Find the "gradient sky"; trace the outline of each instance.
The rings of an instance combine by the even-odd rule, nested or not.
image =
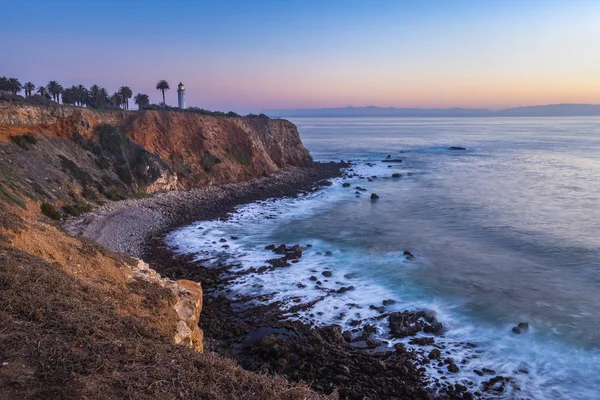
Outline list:
[[[358,106],[370,105],[408,107],[502,107],[567,102],[600,103],[600,1],[504,0],[426,0],[388,1],[366,0],[196,1],[88,0],[56,1],[6,0],[2,6],[4,16],[0,25],[0,75],[41,84],[55,78],[64,86],[100,84],[113,91],[124,84],[135,91],[149,94],[152,102],[160,102],[160,94],[154,87],[157,80],[166,78],[171,84],[167,102],[176,105],[176,86],[181,80],[186,86],[186,103],[204,108],[244,112],[268,109]]]

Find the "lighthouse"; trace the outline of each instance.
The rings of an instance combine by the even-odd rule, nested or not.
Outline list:
[[[185,90],[184,86],[180,81],[180,84],[178,86],[178,91],[177,89],[178,97],[178,106],[180,109],[184,109],[185,107],[185,100],[184,96],[185,94]]]

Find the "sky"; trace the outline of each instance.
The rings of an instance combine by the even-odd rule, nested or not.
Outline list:
[[[22,82],[31,81],[38,85],[57,79],[63,86],[100,84],[112,92],[123,85],[150,96],[151,102],[161,102],[161,94],[154,87],[159,79],[168,80],[167,104],[177,105],[176,85],[181,81],[186,85],[186,104],[216,110],[246,112],[272,109],[362,106],[499,108],[552,103],[600,103],[600,1],[594,0],[362,0],[236,0],[203,1],[199,0],[56,0],[0,0],[4,16],[0,25],[0,76],[16,77]]]

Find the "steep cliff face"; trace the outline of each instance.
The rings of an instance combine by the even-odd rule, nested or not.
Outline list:
[[[312,166],[312,157],[303,145],[295,126],[288,121],[257,118],[221,118],[184,112],[137,111],[96,111],[80,107],[15,105],[0,102],[0,197],[9,202],[20,204],[27,198],[44,201],[81,204],[86,201],[114,200],[135,195],[240,181],[272,173],[288,166]]]

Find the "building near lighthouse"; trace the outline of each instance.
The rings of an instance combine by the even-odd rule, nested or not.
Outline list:
[[[185,90],[184,86],[180,81],[180,84],[178,86],[178,91],[177,89],[178,97],[178,107],[181,109],[185,109]]]

